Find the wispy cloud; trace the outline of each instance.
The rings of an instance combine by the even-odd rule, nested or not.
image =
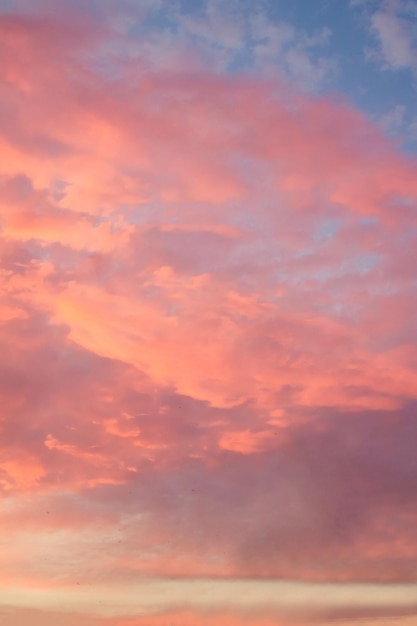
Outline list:
[[[413,40],[411,30],[409,24],[397,16],[393,10],[388,9],[384,11],[379,11],[374,14],[372,18],[372,25],[381,43],[381,51],[385,62],[391,67],[395,69],[413,67],[416,56],[416,50],[413,44]]]
[[[370,21],[372,31],[379,43],[379,52],[370,54],[374,59],[381,62],[385,68],[394,70],[409,69],[415,71],[417,66],[417,30],[415,22],[415,6],[413,9],[413,4],[393,0],[393,1],[381,3],[380,7],[371,14]]]

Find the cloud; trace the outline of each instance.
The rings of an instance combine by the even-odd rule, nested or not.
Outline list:
[[[372,25],[380,41],[383,57],[388,66],[394,69],[407,68],[413,68],[416,62],[417,56],[417,52],[414,45],[412,32],[409,23],[397,16],[395,12],[388,8],[384,11],[377,11],[372,17]]]
[[[142,3],[140,9],[133,4],[124,20],[119,20],[121,33],[133,35],[128,41],[118,42],[118,49],[129,53],[129,57],[144,60],[155,68],[170,70],[183,70],[185,66],[195,70],[202,66],[218,73],[232,76],[244,72],[250,75],[260,75],[288,77],[301,89],[318,92],[333,79],[337,71],[337,61],[328,54],[327,49],[331,33],[328,27],[309,32],[271,14],[266,5],[259,4],[253,7],[240,0],[234,0],[226,5],[218,0],[206,0],[193,6],[178,2]],[[108,17],[114,24],[114,13],[110,11]],[[192,58],[186,51],[193,48]]]
[[[415,292],[417,164],[365,116],[340,99],[301,92],[296,72],[314,71],[309,50],[326,44],[326,32],[312,41],[284,24],[266,24],[264,16],[244,16],[236,25],[227,13],[221,33],[223,49],[239,47],[243,28],[268,29],[265,44],[295,63],[292,72],[258,76],[220,70],[215,62],[190,53],[191,33],[211,46],[219,16],[217,3],[208,7],[212,23],[174,10],[180,33],[165,35],[179,55],[172,66],[154,58],[150,34],[143,45],[136,29],[151,16],[107,3],[89,3],[88,17],[72,3],[61,3],[55,16],[40,3],[35,15],[26,6],[0,17],[4,37],[0,57],[5,80],[1,87],[0,270],[0,405],[0,486],[2,497],[0,570],[7,572],[10,603],[53,610],[53,602],[79,602],[80,610],[92,611],[100,594],[121,613],[127,599],[118,586],[148,576],[167,601],[146,608],[162,612],[190,606],[188,580],[196,578],[196,611],[208,608],[202,591],[213,592],[216,612],[225,612],[230,591],[233,607],[288,604],[282,580],[347,583],[344,587],[320,588],[325,606],[351,591],[360,610],[411,610],[411,600],[397,601],[399,589],[389,585],[414,581],[416,562],[415,502],[416,310]],[[372,597],[350,584],[366,581],[380,584]],[[310,587],[302,587],[306,609],[316,604]],[[90,590],[73,592],[76,581]]]
[[[294,425],[270,427],[266,434],[259,430],[259,415],[252,407],[214,411],[187,398],[167,394],[161,401],[163,411],[118,420],[117,431],[112,417],[98,415],[97,398],[88,411],[95,416],[92,424],[85,423],[85,414],[56,427],[51,419],[44,431],[55,429],[57,445],[47,436],[45,448],[32,449],[32,454],[44,468],[44,479],[36,486],[21,484],[5,494],[7,505],[1,518],[4,537],[13,531],[16,541],[3,550],[1,562],[11,580],[19,581],[19,571],[38,580],[71,583],[75,578],[84,584],[129,582],[138,575],[185,577],[238,577],[327,581],[374,581],[389,583],[414,580],[416,535],[413,521],[415,514],[414,405],[403,411],[347,413],[336,415],[330,410],[316,409],[316,417],[305,415]],[[113,398],[107,409],[122,405],[122,400]],[[247,430],[234,436],[235,446],[230,435],[240,427]],[[144,400],[143,394],[135,399],[139,409]],[[18,439],[14,449],[28,448]],[[80,405],[77,386],[72,391]],[[41,556],[46,552],[54,557],[48,560]],[[12,431],[4,443],[12,441]]]
[[[8,605],[20,600],[21,605],[30,605],[34,608],[47,606],[51,610],[74,610],[106,616],[127,616],[134,613],[139,614],[158,613],[164,607],[176,608],[184,606],[205,611],[213,611],[227,607],[246,612],[264,607],[284,613],[304,613],[306,609],[316,611],[324,608],[339,609],[358,607],[365,610],[374,606],[385,606],[391,609],[400,608],[415,607],[415,587],[411,585],[393,587],[385,586],[383,595],[379,586],[363,585],[342,586],[334,585],[306,585],[294,583],[246,581],[213,581],[209,580],[155,581],[146,580],[127,587],[115,587],[104,589],[87,589],[79,588],[57,590],[53,596],[46,590],[25,591],[16,589],[6,591],[4,599]]]
[[[396,70],[403,69],[415,69],[417,49],[417,33],[414,28],[413,22],[411,19],[412,12],[408,11],[407,3],[395,2],[388,2],[383,4],[381,9],[373,13],[371,17],[371,25],[374,32],[380,43],[380,51],[381,57],[386,67]]]

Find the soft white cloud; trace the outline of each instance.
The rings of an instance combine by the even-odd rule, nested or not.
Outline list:
[[[371,18],[372,27],[378,37],[381,47],[381,52],[385,63],[390,67],[394,69],[407,68],[413,68],[417,63],[417,51],[415,47],[415,36],[411,27],[407,20],[401,17],[395,12],[391,6],[387,6],[381,11],[377,11]]]
[[[253,55],[254,63],[259,70],[267,68],[271,71],[280,71],[299,87],[308,91],[318,91],[331,80],[337,69],[337,63],[336,59],[323,53],[323,49],[328,45],[331,35],[330,29],[324,28],[311,35],[285,21],[273,22],[261,11],[249,17],[248,23],[249,41]]]
[[[392,0],[382,3],[377,3],[366,0],[351,0],[350,7],[359,8],[363,10],[368,19],[371,32],[377,41],[377,47],[365,50],[368,59],[380,63],[384,69],[398,70],[403,69],[417,69],[417,29],[415,20],[417,5],[409,3],[405,0],[400,1]]]
[[[150,5],[140,13],[136,12],[136,24],[131,21],[118,23],[118,27],[125,28],[129,35],[136,31],[137,35],[129,38],[129,56],[147,59],[153,65],[167,69],[175,68],[185,62],[192,63],[188,50],[193,49],[193,56],[204,62],[212,69],[221,73],[240,70],[269,75],[281,75],[288,78],[300,88],[309,91],[318,91],[330,81],[335,72],[337,63],[326,51],[331,35],[329,27],[309,32],[286,21],[271,17],[260,3],[249,7],[240,0],[232,0],[227,3],[217,0],[207,0],[199,10],[185,11],[179,3],[161,1],[156,6]],[[146,22],[146,16],[153,18]]]
[[[379,121],[384,131],[390,134],[395,134],[400,133],[404,131],[406,121],[407,107],[402,104],[397,104],[382,117]]]
[[[336,66],[335,62],[331,59],[323,57],[313,61],[308,53],[305,49],[296,47],[289,50],[285,56],[285,62],[288,73],[297,84],[309,90],[314,91],[319,90],[321,86],[325,84],[330,76],[334,73]]]

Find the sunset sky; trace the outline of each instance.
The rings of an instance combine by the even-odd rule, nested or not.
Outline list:
[[[0,0],[0,626],[417,626],[417,1],[411,0]]]

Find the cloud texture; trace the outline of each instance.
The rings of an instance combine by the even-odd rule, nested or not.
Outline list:
[[[171,62],[173,45],[178,55],[168,68],[164,62],[163,24],[156,56],[151,3],[58,3],[38,2],[28,7],[18,2],[0,14],[0,161],[0,284],[0,490],[0,557],[6,624],[27,624],[27,611],[57,609],[44,599],[49,594],[69,593],[74,611],[102,614],[96,598],[107,588],[147,580],[152,588],[169,578],[194,584],[232,584],[229,603],[209,590],[201,605],[174,590],[165,605],[126,605],[126,625],[149,623],[272,624],[327,622],[329,615],[360,620],[361,616],[405,626],[417,606],[417,454],[417,299],[415,269],[417,261],[417,158],[400,150],[370,119],[339,96],[313,94],[288,73],[231,72],[191,51],[190,35],[166,43]],[[264,597],[269,585],[287,581],[342,584],[344,601],[305,602],[301,616]],[[256,598],[261,594],[246,616],[235,612],[239,597]],[[355,584],[376,584],[375,601],[361,602],[368,592]],[[181,25],[188,34],[199,21],[183,14]],[[374,25],[385,37],[388,20],[380,16]],[[99,624],[117,624],[111,610]],[[397,594],[397,584],[407,585],[407,599]],[[85,601],[70,595],[81,586]],[[234,44],[225,22],[223,37]]]

